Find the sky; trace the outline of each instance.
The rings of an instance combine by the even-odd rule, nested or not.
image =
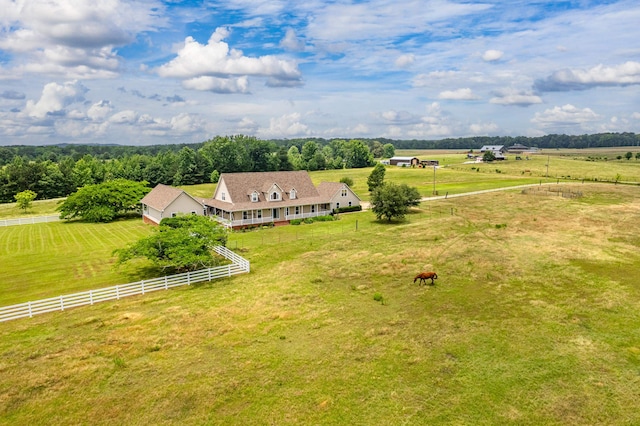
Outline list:
[[[0,145],[42,145],[60,143],[105,143],[135,145],[202,142],[219,135],[244,134],[262,139],[341,138],[437,139],[477,136],[539,136],[552,133],[581,134],[640,131],[640,5],[639,1],[445,0],[304,0],[157,1],[153,0],[0,0]]]

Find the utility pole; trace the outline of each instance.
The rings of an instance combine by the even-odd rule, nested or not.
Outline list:
[[[436,167],[434,164],[433,169],[434,173],[433,178],[433,195],[436,195]]]
[[[548,156],[548,160],[546,166],[546,176],[548,179],[549,175],[549,154]]]

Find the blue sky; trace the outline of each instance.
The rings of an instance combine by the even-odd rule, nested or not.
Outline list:
[[[375,0],[344,1],[232,0],[203,2],[94,0],[0,0],[0,144],[98,143],[149,144],[201,142],[217,135],[244,134],[265,138],[295,138],[299,137],[425,139],[476,136],[537,136],[552,133],[581,134],[586,133],[640,131],[640,4],[636,1],[468,1],[434,0],[413,1]]]

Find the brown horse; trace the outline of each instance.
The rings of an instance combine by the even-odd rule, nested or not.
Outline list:
[[[420,283],[419,284],[425,283],[426,285],[426,280],[431,279],[431,285],[434,285],[434,279],[438,278],[437,274],[434,272],[422,272],[417,275],[416,275],[414,279],[414,283],[419,279],[420,279]]]

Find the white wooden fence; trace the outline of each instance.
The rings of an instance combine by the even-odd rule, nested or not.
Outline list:
[[[250,262],[223,246],[218,246],[213,249],[220,255],[233,262],[227,265],[196,271],[146,280],[99,289],[18,304],[0,308],[0,322],[27,317],[50,312],[61,311],[79,306],[90,305],[100,302],[119,299],[125,297],[136,295],[143,295],[150,292],[196,283],[229,276],[237,274],[250,272]]]
[[[8,219],[4,219],[0,220],[0,227],[5,226],[23,225],[30,224],[52,222],[61,221],[59,215],[54,215],[52,216],[43,216],[23,218]]]

